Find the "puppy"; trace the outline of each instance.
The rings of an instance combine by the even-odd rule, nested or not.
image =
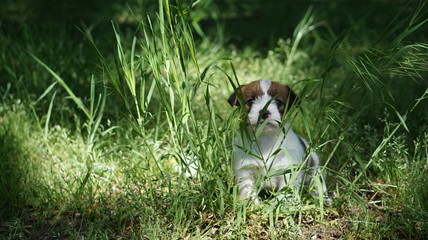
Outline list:
[[[297,97],[289,86],[267,80],[259,80],[239,87],[235,93],[231,94],[228,100],[231,106],[237,106],[245,110],[244,123],[234,141],[234,148],[233,169],[236,176],[239,198],[243,199],[251,198],[258,202],[257,193],[261,188],[277,192],[287,186],[295,192],[304,184],[312,185],[314,176],[318,176],[322,184],[316,184],[311,194],[327,197],[325,181],[319,171],[319,157],[315,152],[305,158],[305,154],[308,144],[306,140],[296,135],[288,122],[283,122],[283,116],[297,101]],[[258,189],[256,182],[262,183]]]

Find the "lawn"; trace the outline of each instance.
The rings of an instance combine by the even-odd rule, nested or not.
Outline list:
[[[72,1],[5,1],[0,12],[0,239],[428,239],[428,74],[428,7],[425,1],[294,1],[230,0],[180,1],[176,0]],[[290,85],[302,102],[295,109],[292,124],[294,131],[307,139],[320,156],[332,205],[308,194],[301,194],[297,200],[277,199],[274,194],[265,194],[259,204],[238,198],[231,165],[233,141],[240,124],[239,111],[229,106],[226,100],[237,86],[257,79],[268,79]]]

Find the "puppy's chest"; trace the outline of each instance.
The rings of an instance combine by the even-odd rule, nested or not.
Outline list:
[[[261,167],[272,166],[283,166],[285,167],[295,163],[298,157],[299,149],[295,149],[291,139],[287,136],[281,135],[279,136],[262,136],[255,140],[251,140],[247,138],[241,139],[235,139],[234,164],[235,169],[237,169],[252,165]]]

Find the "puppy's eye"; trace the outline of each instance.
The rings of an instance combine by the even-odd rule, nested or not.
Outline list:
[[[277,106],[279,107],[284,105],[284,102],[282,100],[276,99],[274,101]]]
[[[246,103],[248,105],[252,105],[254,103],[255,99],[253,98],[251,98],[247,100]]]

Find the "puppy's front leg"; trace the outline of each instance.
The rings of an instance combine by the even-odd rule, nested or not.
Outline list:
[[[246,169],[242,169],[237,173],[236,178],[237,183],[238,187],[238,197],[241,199],[246,199],[251,197],[251,198],[257,202],[257,197],[255,189],[255,181],[257,170],[258,169],[252,168],[248,168]]]

